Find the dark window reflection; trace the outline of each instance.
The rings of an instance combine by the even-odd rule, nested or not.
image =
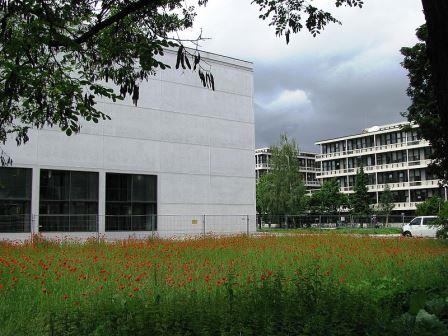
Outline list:
[[[30,232],[31,228],[31,207],[32,169],[26,168],[12,168],[0,167],[0,232]]]
[[[94,172],[62,171],[63,170],[41,170],[40,179],[40,214],[39,219],[40,231],[47,232],[51,231],[64,232],[93,232],[97,231],[98,200],[98,173]]]
[[[106,231],[149,231],[157,229],[156,215],[157,213],[157,176],[108,173],[106,175]]]

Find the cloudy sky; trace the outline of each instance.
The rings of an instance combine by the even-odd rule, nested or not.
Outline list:
[[[313,38],[306,30],[294,36],[288,46],[282,38],[277,38],[267,23],[258,19],[258,8],[248,0],[210,0],[206,8],[200,8],[194,27],[195,31],[203,30],[203,35],[212,39],[202,42],[201,49],[254,62],[256,141],[257,147],[268,146],[278,140],[280,133],[285,132],[296,139],[301,150],[318,150],[313,144],[319,140],[356,133],[366,127],[404,120],[399,114],[410,104],[405,92],[408,83],[406,73],[400,66],[402,58],[398,49],[415,43],[415,29],[424,22],[421,0],[366,0],[363,8],[340,8],[328,7],[335,0],[319,0],[313,2],[326,6],[344,24],[329,26],[320,36]]]

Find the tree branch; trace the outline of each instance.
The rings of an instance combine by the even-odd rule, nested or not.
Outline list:
[[[122,10],[103,21],[99,22],[86,32],[74,40],[75,43],[80,44],[84,43],[89,40],[97,34],[102,30],[115,23],[123,19],[130,14],[143,8],[146,6],[150,5],[152,9],[156,9],[159,4],[158,0],[140,0],[130,4],[122,9]]]

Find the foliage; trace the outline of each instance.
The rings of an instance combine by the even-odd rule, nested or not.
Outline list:
[[[253,0],[252,3],[258,4],[261,13],[259,17],[263,20],[270,19],[269,25],[275,27],[276,36],[285,36],[287,44],[289,43],[291,33],[297,33],[303,28],[304,24],[311,34],[315,36],[323,30],[328,23],[341,23],[332,14],[321,9],[316,8],[311,2],[305,2],[302,0],[281,0],[277,1],[265,0]],[[364,0],[336,0],[335,5],[339,7],[343,5],[353,7],[362,7]],[[304,16],[307,17],[304,23],[302,20]]]
[[[272,214],[276,206],[276,202],[275,195],[272,191],[274,190],[273,179],[273,175],[268,173],[261,175],[258,181],[256,187],[256,206],[258,214]]]
[[[386,216],[386,222],[385,224],[387,227],[388,223],[389,217],[391,213],[395,206],[393,196],[389,185],[387,184],[386,184],[382,193],[379,199],[379,203],[377,209],[379,214],[382,215]]]
[[[347,205],[348,201],[346,195],[340,192],[340,187],[338,181],[335,179],[331,179],[324,182],[319,190],[313,193],[311,197],[310,204],[311,209],[319,213],[337,213],[342,206]]]
[[[355,179],[354,192],[351,196],[350,201],[353,214],[359,216],[368,216],[371,212],[370,205],[370,198],[367,187],[368,183],[368,175],[364,171],[363,167],[361,166],[356,175]]]
[[[448,160],[447,133],[439,114],[433,78],[432,79],[431,65],[427,53],[427,47],[426,42],[428,38],[428,31],[425,23],[416,30],[416,35],[419,41],[412,47],[404,47],[400,50],[404,58],[402,65],[408,72],[408,76],[410,83],[407,92],[412,102],[404,116],[411,122],[419,125],[418,132],[420,132],[423,138],[430,142],[433,150],[431,157],[434,161],[430,166],[431,170],[441,178],[439,179],[448,180]]]
[[[439,220],[439,224],[442,226],[440,230],[438,230],[437,234],[437,238],[448,239],[448,202],[443,202],[438,213]]]
[[[416,211],[416,215],[419,216],[424,216],[437,215],[443,206],[445,202],[440,197],[434,196],[436,197],[431,197],[425,200],[424,202],[417,204]]]
[[[184,8],[178,0],[136,1],[83,1],[0,1],[1,12],[0,17],[0,105],[1,114],[0,131],[0,141],[5,143],[8,134],[14,134],[18,145],[28,140],[28,129],[34,127],[57,126],[68,135],[79,132],[81,119],[97,123],[101,119],[108,119],[107,115],[95,107],[98,96],[115,101],[129,94],[136,105],[139,98],[139,82],[152,76],[158,68],[163,70],[169,66],[158,60],[158,56],[164,54],[164,49],[178,45],[167,38],[169,33],[191,27],[194,13],[192,8]],[[110,82],[119,87],[117,91],[104,83]]]
[[[158,240],[76,244],[42,242],[32,245],[0,244],[0,335],[184,335],[274,335],[285,334],[308,335],[420,335],[425,329],[433,335],[446,335],[447,289],[447,245],[435,240],[357,238],[341,235],[288,236],[207,238],[203,239],[175,241]]]
[[[196,70],[203,85],[215,89],[215,81],[209,67],[204,69],[197,49],[197,42],[170,38],[178,32],[192,26],[195,15],[195,8],[180,0],[116,0],[92,1],[88,0],[72,1],[18,1],[0,0],[0,142],[4,144],[10,136],[15,138],[17,145],[27,142],[29,128],[40,128],[46,125],[58,127],[68,135],[79,132],[82,120],[97,122],[110,118],[95,105],[99,97],[115,101],[129,94],[134,102],[138,103],[140,82],[149,78],[157,71],[170,67],[161,60],[166,48],[178,47],[177,68]],[[261,8],[263,19],[271,18],[271,25],[276,26],[277,35],[286,34],[288,43],[291,31],[296,33],[303,28],[303,19],[307,28],[314,36],[329,23],[338,21],[330,14],[302,1],[293,0],[271,1],[258,1],[252,1]],[[362,0],[334,0],[337,6],[362,7]],[[0,147],[0,157],[2,165],[11,163],[11,159]],[[184,47],[189,41],[196,48],[194,52]],[[198,0],[198,5],[205,5],[209,0]]]
[[[270,169],[267,173],[263,175],[257,185],[257,209],[260,214],[279,214],[295,215],[299,214],[305,210],[307,203],[306,191],[302,177],[299,171],[298,158],[298,149],[294,139],[290,140],[286,135],[281,135],[280,144],[271,148]]]

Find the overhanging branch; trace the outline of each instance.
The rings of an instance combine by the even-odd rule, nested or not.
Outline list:
[[[117,13],[111,16],[105,20],[97,23],[85,33],[74,40],[75,43],[80,44],[85,43],[101,31],[111,25],[123,19],[130,14],[143,8],[146,6],[151,6],[154,10],[159,4],[158,0],[140,0],[130,4]]]

